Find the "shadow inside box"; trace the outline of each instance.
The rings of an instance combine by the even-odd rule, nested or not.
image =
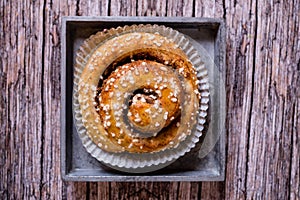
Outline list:
[[[199,158],[199,150],[201,146],[201,141],[192,150],[169,165],[161,169],[155,171],[143,173],[135,173],[123,172],[109,167],[103,164],[86,152],[85,151],[84,147],[82,147],[83,152],[79,153],[86,159],[83,163],[81,157],[77,157],[77,161],[81,161],[79,166],[73,168],[76,172],[76,168],[80,170],[82,174],[91,175],[102,175],[107,174],[113,176],[119,176],[117,175],[124,176],[153,176],[182,175],[189,174],[193,172],[208,174],[215,174],[215,172],[219,170],[218,162],[216,162],[217,156],[218,155],[217,150],[219,148],[214,148],[210,153],[203,158]],[[75,154],[78,156],[80,154]]]
[[[92,158],[95,162],[99,164],[98,167],[104,172],[108,173],[115,176],[121,175],[128,176],[166,176],[173,175],[177,176],[182,175],[189,174],[193,172],[208,174],[215,174],[219,170],[219,166],[217,164],[216,159],[217,153],[215,150],[218,148],[214,148],[208,155],[203,158],[199,158],[198,153],[199,155],[199,148],[201,147],[201,143],[198,143],[197,146],[183,156],[178,159],[169,165],[161,169],[154,171],[142,173],[137,173],[123,172],[109,167],[96,160],[95,158]],[[96,168],[95,171],[96,174]]]

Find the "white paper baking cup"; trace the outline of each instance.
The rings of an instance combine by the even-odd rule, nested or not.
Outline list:
[[[183,34],[175,30],[168,27],[155,25],[133,25],[129,26],[119,27],[115,29],[110,29],[104,32],[99,32],[83,42],[76,55],[76,61],[74,73],[73,102],[73,113],[77,130],[84,147],[92,156],[102,163],[114,169],[126,172],[137,173],[141,173],[153,171],[160,169],[170,164],[191,150],[198,142],[203,132],[209,106],[209,94],[208,73],[203,61],[202,62],[201,57],[191,41]],[[197,71],[197,75],[199,82],[199,91],[201,95],[199,111],[197,122],[196,130],[189,135],[176,147],[152,153],[132,153],[126,152],[116,153],[104,151],[95,144],[89,137],[86,129],[83,124],[80,106],[78,99],[78,84],[82,71],[90,57],[97,48],[107,40],[121,34],[130,33],[133,32],[144,32],[153,33],[157,32],[163,36],[174,41],[185,53]]]

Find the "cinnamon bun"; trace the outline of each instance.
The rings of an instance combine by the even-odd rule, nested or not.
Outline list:
[[[195,131],[199,117],[201,97],[197,75],[197,71],[187,55],[182,49],[186,47],[179,46],[180,41],[174,41],[174,36],[167,37],[160,33],[149,30],[159,27],[150,25],[135,25],[114,29],[106,30],[98,33],[86,41],[92,49],[81,49],[77,55],[76,76],[77,83],[76,94],[77,92],[82,124],[90,140],[104,151],[114,153],[126,152],[139,154],[160,152],[170,149],[175,149],[189,136]],[[83,54],[86,50],[89,54]]]

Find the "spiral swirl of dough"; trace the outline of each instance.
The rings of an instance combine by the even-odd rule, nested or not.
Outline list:
[[[133,153],[146,153],[156,152],[171,148],[176,148],[196,127],[200,96],[197,84],[198,82],[195,69],[189,61],[184,53],[175,42],[155,33],[134,32],[117,35],[106,40],[93,52],[81,74],[78,86],[79,94],[78,98],[81,110],[83,123],[91,140],[102,149],[109,152],[120,152],[125,151]]]

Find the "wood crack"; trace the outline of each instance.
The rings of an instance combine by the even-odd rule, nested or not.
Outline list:
[[[202,182],[199,182],[198,185],[198,190],[197,199],[201,199],[202,186]],[[225,172],[225,174],[226,174],[226,173]]]
[[[166,6],[165,10],[166,8],[165,12],[165,16],[168,16],[168,2],[169,4],[168,0],[166,0]]]
[[[80,0],[76,0],[76,16],[81,16],[82,12],[81,14],[80,7]],[[110,1],[109,0],[109,2],[110,2]]]
[[[107,5],[108,9],[106,10],[108,10],[107,14],[109,15],[107,16],[111,16],[111,0],[108,0],[108,7]],[[78,1],[79,1],[80,0],[78,0]]]
[[[90,199],[90,184],[92,183],[87,183],[86,186],[86,199]]]
[[[192,13],[192,17],[195,17],[196,15],[196,0],[193,0],[192,6],[193,4]]]
[[[138,16],[138,0],[136,0],[136,5],[135,3],[136,9],[135,16]]]
[[[39,199],[42,200],[42,194],[44,183],[43,184],[44,174],[44,156],[45,136],[45,131],[46,133],[45,126],[45,121],[46,117],[45,112],[45,102],[44,97],[45,99],[44,90],[44,82],[45,62],[45,46],[46,18],[46,1],[48,0],[44,0],[43,3],[43,13],[42,20],[43,24],[42,29],[43,27],[42,34],[42,41],[41,64],[42,68],[41,77],[41,106],[42,110],[41,117],[42,121],[41,126],[41,143],[40,152],[41,156],[40,165],[40,174],[41,172],[40,178]]]
[[[226,5],[225,4],[226,0],[222,0],[223,12],[223,16],[222,16],[225,21],[226,21]]]
[[[255,1],[255,22],[254,33],[253,56],[252,75],[251,94],[250,103],[248,124],[247,137],[247,145],[246,158],[246,163],[244,187],[245,193],[244,191],[245,199],[248,199],[247,195],[247,186],[248,176],[249,160],[250,152],[251,150],[249,149],[250,145],[251,126],[252,117],[253,105],[254,92],[255,82],[255,68],[256,60],[255,62],[256,54],[257,42],[257,38],[258,30],[257,32],[258,24],[258,1]]]
[[[296,102],[293,106],[292,114],[292,118],[291,120],[293,124],[292,125],[291,134],[291,138],[290,142],[291,146],[290,158],[289,165],[289,187],[287,186],[285,187],[288,187],[288,199],[291,199],[291,189],[293,186],[291,183],[292,177],[293,175],[292,174],[293,160],[294,156],[293,158],[294,152],[293,148],[294,132],[294,127],[293,129],[295,120],[296,106]]]

